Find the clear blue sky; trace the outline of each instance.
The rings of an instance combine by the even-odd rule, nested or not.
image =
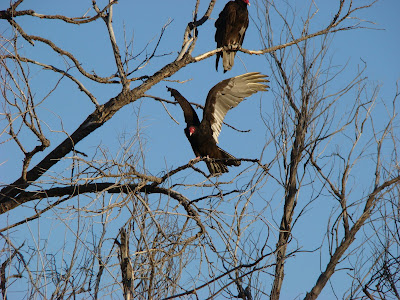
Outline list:
[[[393,99],[396,81],[400,78],[400,61],[399,57],[400,39],[400,21],[398,17],[400,2],[395,0],[380,1],[371,8],[357,14],[360,18],[376,22],[369,27],[383,30],[358,30],[338,33],[331,44],[330,54],[334,59],[334,64],[342,66],[348,62],[349,71],[339,80],[348,81],[363,61],[367,62],[366,74],[371,85],[379,83],[381,87],[380,99]],[[150,99],[144,99],[122,109],[106,124],[78,145],[77,149],[91,156],[100,144],[115,153],[119,148],[122,135],[132,135],[137,126],[135,113],[140,110],[141,124],[146,141],[147,167],[156,176],[165,168],[172,168],[184,164],[195,157],[183,132],[185,125],[182,112],[178,106],[168,106],[169,111],[180,124],[173,122],[160,104]],[[154,1],[122,1],[114,7],[114,28],[119,45],[123,49],[123,27],[128,38],[133,37],[134,51],[138,54],[151,40],[146,52],[151,53],[163,26],[170,21],[157,53],[170,55],[155,58],[134,76],[152,74],[174,59],[180,49],[184,29],[191,17],[195,1],[184,0]],[[101,19],[93,24],[74,26],[53,21],[34,20],[30,17],[16,19],[29,34],[46,36],[61,47],[75,54],[87,71],[94,70],[101,76],[107,76],[116,71],[106,29]],[[191,80],[183,85],[173,82],[162,82],[150,90],[148,94],[172,100],[165,85],[177,88],[188,100],[203,104],[210,88],[221,80],[248,72],[257,71],[267,74],[271,73],[266,60],[262,57],[238,53],[233,70],[225,74],[214,72],[215,57],[188,66],[173,76],[172,80]],[[256,94],[227,114],[226,122],[242,130],[252,130],[248,133],[240,133],[224,126],[220,136],[220,147],[238,157],[257,158],[267,137],[259,115],[260,100],[266,111],[273,109],[270,93]],[[49,131],[65,130],[71,134],[94,108],[90,100],[65,78],[60,87],[43,103],[39,112],[49,126],[46,130],[52,140],[51,149],[64,139],[65,135]],[[319,261],[312,262],[295,259],[296,264],[289,264],[285,275],[292,286],[283,285],[282,299],[291,299],[308,290],[316,280],[319,268]],[[44,14],[64,14],[71,17],[83,14],[91,5],[91,1],[76,0],[72,1],[32,1],[25,0],[20,9],[31,9]],[[0,184],[10,183],[19,177],[22,156],[17,153],[15,144],[0,144]],[[214,34],[214,20],[226,3],[220,0],[216,5],[212,14],[213,20],[199,28],[199,38],[193,56],[215,49]],[[20,51],[48,64],[64,66],[59,56],[49,56],[47,47],[38,44],[34,47],[26,45]],[[44,97],[55,80],[50,72],[34,70],[32,79],[37,97]],[[102,105],[121,90],[118,85],[105,87],[83,81]],[[257,50],[261,48],[255,24],[251,21],[242,47]],[[300,224],[296,237],[300,244],[310,239],[308,230],[313,224]],[[7,224],[32,215],[30,209],[26,216],[18,212],[11,212]],[[332,15],[324,1],[317,1],[322,14]],[[314,26],[323,27],[328,21],[323,18],[316,18]],[[249,11],[251,17],[256,18],[256,5],[252,2]],[[330,299],[332,295],[327,286],[321,299]],[[209,1],[201,1],[200,16],[204,13]],[[1,21],[0,30],[6,33],[9,27],[5,21]],[[33,163],[40,161],[48,152],[34,158]],[[324,232],[325,228],[316,228],[316,232]],[[198,164],[201,169],[206,170],[205,164]],[[282,207],[274,208],[281,214]],[[6,9],[5,0],[0,9]],[[2,228],[5,223],[3,218],[0,222]],[[315,219],[320,215],[315,209]],[[5,122],[0,119],[2,130]],[[232,175],[238,170],[232,170]]]

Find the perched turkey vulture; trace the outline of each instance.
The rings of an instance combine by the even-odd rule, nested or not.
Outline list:
[[[218,48],[226,46],[239,44],[241,47],[249,22],[247,6],[249,4],[249,0],[234,0],[236,1],[231,1],[226,4],[215,23],[216,30],[215,39]],[[219,58],[222,56],[224,71],[225,72],[231,69],[234,63],[234,58],[237,51],[223,51],[216,54],[216,70],[218,71]]]
[[[207,166],[211,174],[228,172],[227,166],[239,166],[240,162],[236,158],[217,146],[218,138],[225,115],[231,108],[235,107],[245,98],[259,91],[265,91],[268,89],[266,76],[257,72],[248,73],[224,80],[215,85],[208,93],[203,112],[203,118],[201,122],[192,106],[177,90],[167,87],[168,90],[182,108],[187,126],[184,131],[191,145],[196,157],[207,157],[217,159],[217,161],[206,161]]]

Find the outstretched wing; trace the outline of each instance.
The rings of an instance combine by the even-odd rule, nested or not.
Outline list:
[[[211,128],[214,140],[218,143],[218,138],[225,115],[230,109],[237,106],[245,98],[259,91],[266,91],[269,86],[265,83],[269,82],[266,78],[267,76],[257,72],[251,72],[228,79],[222,81],[213,87],[209,92],[206,100],[201,127]]]
[[[180,105],[183,111],[184,115],[185,121],[189,126],[192,125],[198,126],[200,123],[199,119],[195,111],[188,101],[176,90],[172,88],[167,87],[168,90],[175,99]]]

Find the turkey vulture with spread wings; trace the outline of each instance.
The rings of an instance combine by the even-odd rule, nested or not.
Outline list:
[[[207,166],[211,174],[223,173],[228,172],[227,166],[239,166],[240,162],[236,158],[217,146],[218,138],[225,115],[231,108],[235,107],[245,98],[259,91],[265,91],[268,89],[266,76],[257,72],[251,72],[221,81],[210,90],[207,96],[203,112],[203,118],[201,122],[192,106],[177,90],[167,87],[168,90],[182,108],[187,126],[184,131],[191,145],[196,157],[207,157],[215,159],[217,161],[206,161]]]
[[[236,1],[231,1],[226,4],[215,23],[216,30],[215,39],[218,48],[237,44],[241,46],[249,23],[247,5],[249,5],[249,0],[234,0]],[[235,51],[224,50],[224,51],[217,53],[216,60],[216,70],[218,71],[219,58],[222,56],[224,71],[225,72],[231,69],[234,63]]]

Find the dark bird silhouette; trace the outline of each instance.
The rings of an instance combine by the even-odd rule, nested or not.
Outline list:
[[[219,16],[215,23],[216,31],[215,36],[215,40],[217,44],[217,48],[234,45],[242,45],[243,41],[249,22],[247,6],[249,4],[249,0],[235,0],[227,3],[219,15]],[[218,65],[220,57],[222,57],[224,72],[228,71],[233,67],[236,51],[225,50],[216,54],[216,69],[218,72]]]
[[[235,107],[245,98],[259,91],[266,91],[268,87],[266,76],[257,72],[251,72],[221,81],[210,90],[207,96],[203,112],[203,118],[201,122],[192,106],[177,90],[167,87],[168,90],[182,108],[187,126],[184,131],[197,158],[202,157],[206,157],[216,159],[216,161],[206,161],[207,167],[211,174],[215,174],[228,172],[227,166],[239,166],[240,162],[233,156],[217,146],[218,138],[225,115],[231,108]]]

